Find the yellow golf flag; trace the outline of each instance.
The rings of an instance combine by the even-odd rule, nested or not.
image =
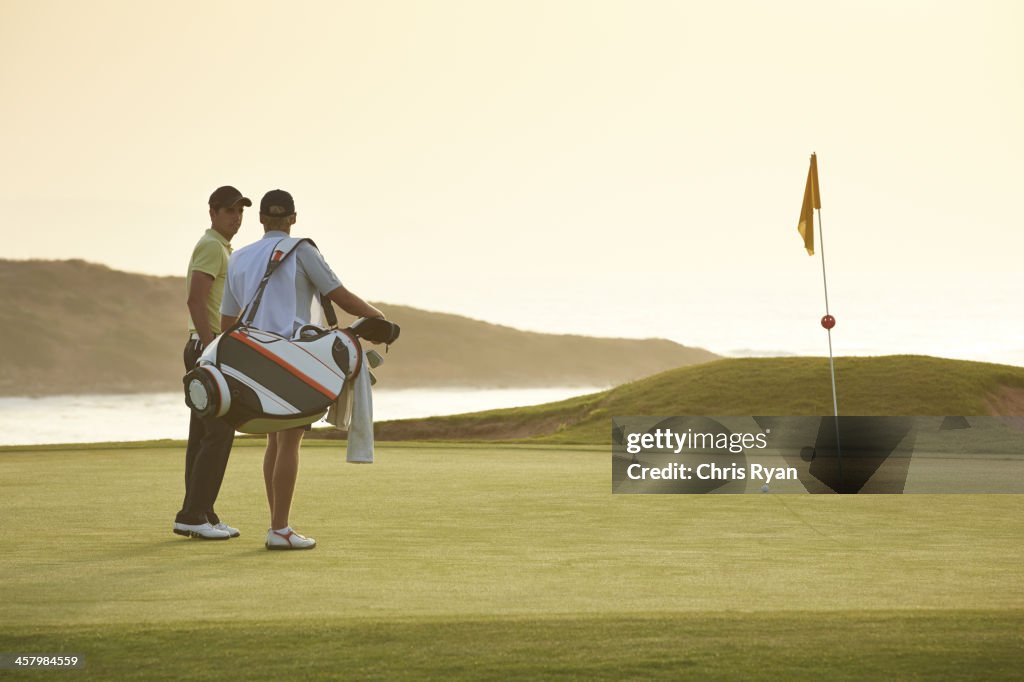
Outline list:
[[[813,209],[821,209],[820,199],[816,159],[816,155],[812,153],[798,226],[798,230],[804,241],[804,245],[809,255],[814,255]]]

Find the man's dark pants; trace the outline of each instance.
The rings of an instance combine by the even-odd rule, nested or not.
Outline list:
[[[215,525],[221,521],[213,509],[222,483],[234,437],[234,428],[220,418],[201,418],[191,412],[185,467],[185,485],[186,491],[182,509],[176,516],[175,522],[194,525],[208,522]],[[198,340],[189,340],[185,347],[183,357],[186,372],[194,368],[196,361],[202,353],[202,346]]]

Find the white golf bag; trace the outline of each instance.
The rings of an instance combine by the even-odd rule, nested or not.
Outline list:
[[[201,355],[195,368],[183,377],[186,404],[201,417],[220,417],[242,433],[270,433],[310,424],[322,418],[338,398],[346,382],[365,369],[359,337],[390,344],[401,333],[398,325],[383,320],[361,319],[347,329],[337,329],[337,320],[330,301],[320,297],[330,329],[305,324],[292,339],[250,327],[268,280],[276,269],[303,239],[281,239],[273,252],[265,274],[253,299],[242,313],[237,324],[220,335]]]

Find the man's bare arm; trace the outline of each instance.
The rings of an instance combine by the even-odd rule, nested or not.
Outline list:
[[[380,310],[363,300],[362,298],[348,290],[344,286],[340,286],[327,294],[328,299],[340,307],[346,312],[357,317],[376,318],[385,318],[385,316]]]
[[[220,320],[220,327],[223,332],[225,332],[233,326],[238,320],[240,316],[234,316],[226,315],[222,314]]]
[[[215,338],[208,318],[207,305],[214,278],[209,274],[193,269],[187,299],[187,306],[196,329],[204,346],[209,345]]]

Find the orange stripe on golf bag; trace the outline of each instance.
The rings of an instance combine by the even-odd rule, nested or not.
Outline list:
[[[326,397],[331,400],[337,399],[337,394],[331,391],[317,382],[313,379],[279,357],[263,348],[259,343],[253,341],[246,336],[237,332],[231,332],[230,336],[252,348],[276,364],[280,366]]]

